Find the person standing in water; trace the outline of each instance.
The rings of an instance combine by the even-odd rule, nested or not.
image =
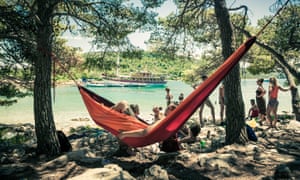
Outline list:
[[[184,94],[182,93],[181,92],[178,98],[180,104],[182,102],[184,98]]]
[[[167,87],[166,89],[165,87],[166,95],[167,107],[170,105],[173,98],[173,95],[171,93],[169,88]]]

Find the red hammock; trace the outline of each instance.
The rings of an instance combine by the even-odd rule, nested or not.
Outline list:
[[[152,144],[166,139],[178,131],[183,124],[188,120],[202,103],[218,85],[221,81],[239,61],[242,57],[249,49],[255,41],[257,37],[251,37],[236,50],[215,72],[187,97],[182,102],[179,106],[164,119],[152,125],[148,125],[131,116],[114,111],[109,107],[114,104],[81,86],[78,86],[83,99],[91,117],[95,122],[97,124],[117,136],[119,132],[121,130],[131,131],[129,130],[143,129],[149,127],[149,133],[142,137],[129,137],[122,139],[123,142],[132,147],[140,147]]]

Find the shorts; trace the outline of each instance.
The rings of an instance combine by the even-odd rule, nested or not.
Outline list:
[[[261,97],[256,97],[256,100],[260,115],[261,114],[266,115],[266,103],[265,98]]]
[[[279,103],[277,99],[270,99],[268,103],[268,106],[272,108],[277,108]]]

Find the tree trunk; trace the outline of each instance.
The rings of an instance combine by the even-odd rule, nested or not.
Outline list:
[[[52,27],[50,23],[50,16],[49,12],[53,12],[48,8],[51,8],[48,1],[38,0],[38,10],[37,14],[40,20],[38,25],[36,38],[37,44],[37,58],[35,61],[35,70],[34,93],[34,108],[35,128],[37,139],[37,149],[38,153],[42,154],[46,154],[52,156],[60,154],[60,147],[56,132],[55,123],[54,123],[52,107],[51,94],[51,49],[52,39]]]
[[[245,115],[244,104],[243,99],[240,82],[240,68],[238,63],[230,73],[226,76],[224,81],[226,113],[226,144],[241,143],[245,143],[247,140],[247,138],[240,138],[245,136],[245,131],[243,130],[245,127],[245,120],[244,122]],[[232,35],[233,33],[228,10],[226,7],[226,0],[215,0],[215,11],[218,24],[221,32],[222,52],[224,59],[228,57],[233,53],[233,49],[232,44],[233,40]]]
[[[283,69],[288,81],[291,86],[293,86],[293,88],[291,90],[292,104],[292,108],[293,112],[295,115],[295,119],[298,121],[300,121],[300,99],[298,89],[296,86],[296,84],[293,77],[288,68],[287,68],[282,65],[281,64],[282,69]]]
[[[291,89],[292,99],[292,106],[293,112],[295,115],[295,119],[298,121],[300,121],[300,100],[298,88],[296,86]]]

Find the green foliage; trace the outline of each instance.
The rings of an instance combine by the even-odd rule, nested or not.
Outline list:
[[[276,48],[280,49],[280,52],[285,52],[289,50],[300,50],[300,32],[299,28],[300,20],[300,7],[299,5],[297,6],[287,6],[281,14],[281,15],[277,17],[272,29],[273,30],[271,38],[269,35],[270,44],[271,42]]]
[[[182,79],[184,70],[190,67],[193,62],[183,57],[176,57],[175,59],[171,59],[162,55],[158,53],[152,52],[145,52],[139,51],[136,53],[131,54],[125,53],[121,53],[122,55],[120,61],[120,74],[127,74],[133,73],[139,71],[149,71],[156,74],[163,74],[168,75],[168,78],[173,79]],[[116,65],[117,55],[116,53],[112,53],[108,55],[103,58],[99,58],[102,56],[98,53],[89,53],[84,55],[86,60],[84,64],[89,63],[90,65],[90,69],[94,69],[94,70],[98,69],[98,75],[95,77],[100,77],[103,73],[107,74],[114,75],[116,71]],[[81,74],[85,76],[91,77],[90,73],[92,73],[95,71],[90,71],[87,73]],[[96,66],[91,65],[90,61],[94,61],[93,62]],[[97,63],[100,63],[105,66],[98,66]]]
[[[19,133],[21,134],[14,132],[14,135],[13,135],[9,137],[4,137],[4,135],[8,133],[12,133],[12,130],[9,128],[1,127],[0,130],[0,142],[2,145],[5,144],[22,144],[29,140],[30,140],[31,137],[29,136],[25,136],[24,133]]]
[[[285,58],[284,59],[291,67],[295,67],[299,66],[297,62],[298,56],[299,58],[300,40],[299,42],[300,36],[299,26],[300,22],[300,5],[289,5],[280,13],[280,15],[276,16],[273,20],[263,32],[259,40],[271,48],[281,56]],[[248,71],[253,74],[278,72],[282,72],[281,66],[277,65],[275,58],[279,57],[274,57],[267,51],[259,49],[255,46],[250,49],[252,56],[252,60],[248,61],[252,64],[248,67]],[[268,21],[272,17],[266,17],[259,20],[257,29],[262,28]]]
[[[253,75],[257,75],[263,73],[263,74],[267,74],[278,71],[278,68],[276,68],[276,64],[273,58],[268,51],[265,50],[260,48],[257,46],[253,46],[246,55],[243,59],[247,64],[248,66],[246,67],[247,71]]]
[[[185,76],[184,80],[189,83],[194,83],[199,80],[200,74],[210,74],[223,62],[223,58],[221,55],[220,33],[213,5],[210,1],[174,1],[179,11],[175,14],[171,14],[165,18],[159,19],[159,25],[160,25],[152,35],[150,39],[151,50],[160,52],[163,55],[169,56],[169,59],[176,59],[176,55],[181,55],[192,61],[194,65],[189,67],[181,72],[179,76]],[[232,21],[235,25],[244,27],[249,21],[243,14],[232,14]],[[243,40],[240,31],[235,34],[236,46],[239,46]],[[201,54],[200,58],[196,57],[195,54]]]
[[[7,97],[7,98],[11,98],[17,96],[22,97],[22,93],[12,84],[8,83],[1,83],[0,89],[1,95]]]
[[[58,0],[48,1],[39,0],[37,1],[1,1],[0,44],[0,64],[5,64],[5,69],[1,67],[1,75],[7,76],[11,74],[12,67],[25,63],[30,65],[30,73],[27,71],[23,74],[18,70],[14,77],[18,77],[19,82],[24,82],[24,79],[31,80],[35,77],[48,77],[43,74],[33,74],[40,71],[34,71],[36,67],[34,61],[38,61],[43,56],[51,54],[50,50],[45,47],[37,47],[38,42],[45,41],[40,39],[36,39],[38,34],[46,34],[38,31],[45,27],[40,25],[49,26],[51,37],[47,37],[49,41],[47,45],[51,46],[56,58],[65,70],[56,65],[56,80],[64,80],[67,76],[64,71],[70,71],[72,67],[78,66],[81,67],[81,59],[77,53],[78,49],[72,48],[66,46],[66,41],[58,37],[66,31],[76,35],[81,34],[89,37],[93,36],[97,47],[102,47],[104,52],[120,49],[132,48],[128,40],[127,35],[146,25],[155,24],[155,17],[158,13],[154,13],[151,9],[160,6],[165,0],[155,1],[143,1],[144,7],[138,7],[133,4],[123,0],[107,1],[56,1]],[[87,68],[106,69],[116,64],[106,64],[107,61],[102,61],[103,57],[99,56],[95,58],[92,57],[87,60],[85,64]],[[78,68],[75,73],[83,71]],[[138,52],[135,56],[139,56]]]
[[[253,56],[253,60],[250,65],[247,69],[250,73],[255,75],[261,73],[265,73],[265,74],[273,72],[275,72],[275,61],[270,57],[272,56],[262,55],[258,55],[254,57]]]
[[[134,51],[130,51],[122,52],[121,55],[122,58],[131,58],[142,59],[143,54],[143,50],[136,50]]]
[[[8,82],[1,82],[0,85],[0,106],[9,106],[15,103],[17,103],[17,99],[20,98],[22,98],[26,96],[32,94],[29,92],[22,92],[19,87],[18,87],[12,83]]]
[[[103,133],[104,133],[103,129],[101,128],[95,128],[88,126],[80,126],[76,128],[71,127],[73,128],[70,128],[69,132],[72,133],[80,135],[84,134],[90,137],[97,137]]]

